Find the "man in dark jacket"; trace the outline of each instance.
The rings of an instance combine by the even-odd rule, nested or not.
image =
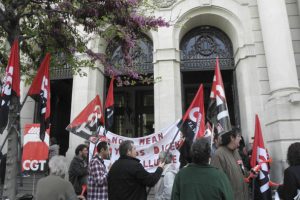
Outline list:
[[[82,185],[87,184],[88,170],[88,165],[87,161],[88,155],[88,149],[86,145],[82,144],[81,144],[76,148],[75,152],[75,156],[71,162],[69,169],[69,180],[72,184],[74,188],[77,195],[81,194],[82,189]]]
[[[108,177],[108,192],[109,200],[122,200],[126,199],[131,200],[146,200],[147,198],[146,186],[153,187],[158,181],[163,171],[164,163],[160,163],[158,167],[154,173],[148,173],[144,168],[140,162],[140,160],[136,158],[137,153],[136,148],[133,142],[129,140],[121,142],[119,149],[120,154],[120,158],[113,164],[109,172]]]

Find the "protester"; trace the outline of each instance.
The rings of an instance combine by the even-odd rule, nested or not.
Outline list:
[[[119,149],[120,157],[112,166],[109,172],[108,177],[108,190],[109,200],[122,200],[126,199],[131,200],[147,200],[146,186],[153,187],[158,181],[163,171],[164,163],[160,163],[158,167],[154,173],[150,173],[145,170],[140,162],[140,160],[136,158],[137,153],[136,148],[133,142],[134,141],[126,140],[120,144]]]
[[[172,200],[232,200],[233,198],[233,193],[228,179],[226,175],[220,170],[211,166],[208,164],[210,156],[211,151],[210,142],[206,138],[202,138],[195,141],[192,145],[191,151],[192,159],[192,163],[187,166],[179,171],[175,178],[172,193]]]
[[[244,139],[241,135],[240,145],[239,143],[238,151],[241,158],[245,167],[246,167],[248,171],[249,170],[251,169],[250,162],[248,155],[248,153],[245,143]]]
[[[85,199],[82,195],[77,197],[73,187],[71,183],[69,181],[65,180],[65,176],[67,172],[67,164],[65,157],[61,156],[55,156],[49,161],[50,175],[39,180],[37,184],[36,199],[37,200],[50,200],[57,199],[72,200]]]
[[[298,142],[291,144],[288,149],[287,160],[290,166],[284,171],[284,180],[283,185],[279,186],[278,191],[280,197],[284,200],[292,200],[297,194],[297,190],[300,190],[300,142]],[[298,195],[300,195],[299,192]]]
[[[215,153],[215,152],[219,146],[219,136],[216,132],[213,136],[213,142],[211,150],[211,158]]]
[[[247,173],[245,169],[242,161],[238,151],[239,144],[241,139],[241,135],[240,135],[238,130],[236,129],[221,134],[221,143],[211,160],[211,165],[220,169],[226,174],[229,180],[234,192],[234,200],[248,200],[249,198],[248,189],[248,185],[244,181],[244,177],[246,177]]]
[[[59,155],[59,144],[58,146],[56,138],[52,137],[51,136],[49,150],[49,155],[48,159],[50,160],[53,156]]]
[[[90,173],[88,177],[88,200],[108,200],[108,192],[107,173],[106,167],[104,164],[104,160],[102,159],[107,159],[109,156],[109,151],[107,142],[103,141],[101,141],[97,146],[97,151],[96,155],[92,158],[90,162],[89,169]]]
[[[79,144],[75,150],[75,156],[71,162],[69,169],[69,180],[72,184],[75,190],[76,194],[81,194],[83,185],[87,185],[88,169],[88,165],[87,161],[88,155],[88,149],[86,145],[84,144]]]
[[[179,159],[180,165],[180,169],[184,167],[189,163],[191,163],[192,160],[190,155],[190,151],[191,143],[185,139],[185,138],[182,133],[183,132],[180,132],[180,136],[179,145],[176,147],[177,149],[180,153]]]
[[[175,165],[172,163],[173,155],[169,152],[162,151],[159,155],[159,160],[160,162],[164,162],[166,164],[163,172],[160,179],[155,186],[155,200],[170,200],[171,198],[172,189],[175,176],[178,170],[177,170]]]

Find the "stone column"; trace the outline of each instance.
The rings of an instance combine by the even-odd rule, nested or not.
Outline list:
[[[103,106],[104,82],[105,79],[103,71],[103,66],[98,63],[96,65],[97,69],[87,68],[82,68],[82,71],[88,75],[81,77],[79,75],[75,75],[73,78],[72,101],[71,108],[71,117],[70,121],[74,120],[74,119],[87,105],[97,94],[99,95]],[[75,156],[75,150],[78,145],[83,143],[84,139],[70,132],[69,143],[69,148],[67,154],[67,158],[69,162]],[[96,52],[103,52],[102,40],[96,37],[91,44],[90,48],[91,48]]]
[[[297,0],[298,10],[298,14],[300,17],[300,0]]]
[[[292,40],[288,21],[288,17],[286,9],[286,5],[284,0],[267,0],[261,1],[257,1],[263,38],[265,52],[268,69],[269,80],[270,84],[270,89],[273,96],[283,95],[288,94],[299,91],[298,77],[297,74],[294,54],[292,44]]]
[[[160,129],[164,128],[173,123],[178,119],[182,117],[182,109],[181,86],[180,61],[180,56],[179,51],[174,46],[174,42],[172,32],[173,29],[170,27],[168,28],[159,28],[157,32],[154,33],[154,52],[154,93],[155,115],[155,131],[159,131]]]
[[[174,49],[157,49],[154,55],[155,59],[154,64],[154,91],[155,113],[155,132],[170,125],[182,116],[182,109],[181,86],[180,64],[179,61],[179,52]]]
[[[286,166],[286,154],[288,146],[292,143],[300,140],[298,131],[300,128],[300,100],[298,79],[294,55],[290,30],[288,22],[288,17],[286,9],[286,5],[284,0],[257,0],[262,32],[269,79],[270,89],[270,97],[265,105],[264,116],[261,117],[265,141],[266,145],[269,149],[270,154],[273,159],[271,170],[271,179],[278,182],[282,181],[283,170]]]

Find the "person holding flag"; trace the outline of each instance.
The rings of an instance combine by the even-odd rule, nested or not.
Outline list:
[[[181,139],[181,144],[178,148],[180,155],[179,162],[180,160],[180,168],[184,167],[187,164],[191,162],[190,149],[192,144],[195,139],[203,137],[205,133],[205,115],[204,111],[203,90],[203,85],[201,84],[191,104],[182,119],[180,123]]]
[[[239,144],[241,139],[241,136],[237,129],[234,129],[227,132],[220,133],[221,140],[222,142],[216,151],[214,156],[213,156],[211,161],[211,165],[217,168],[222,170],[228,177],[233,189],[234,193],[234,200],[248,200],[249,198],[248,189],[248,185],[244,182],[244,178],[247,174],[243,165],[243,163],[238,151]]]
[[[211,165],[223,170],[228,177],[233,188],[235,200],[246,200],[249,198],[248,189],[248,185],[244,182],[245,170],[242,160],[239,154],[238,149],[241,138],[240,132],[236,129],[232,129],[227,105],[224,87],[219,65],[219,60],[217,56],[216,60],[215,75],[214,73],[213,83],[210,96],[210,101],[209,106],[207,112],[207,117],[209,121],[213,124],[217,131],[219,138],[219,146],[211,160]]]

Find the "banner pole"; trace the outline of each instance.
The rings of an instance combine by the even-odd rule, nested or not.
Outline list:
[[[212,149],[214,138],[214,124],[212,124],[212,128],[211,141],[211,145],[210,143],[211,149]]]

